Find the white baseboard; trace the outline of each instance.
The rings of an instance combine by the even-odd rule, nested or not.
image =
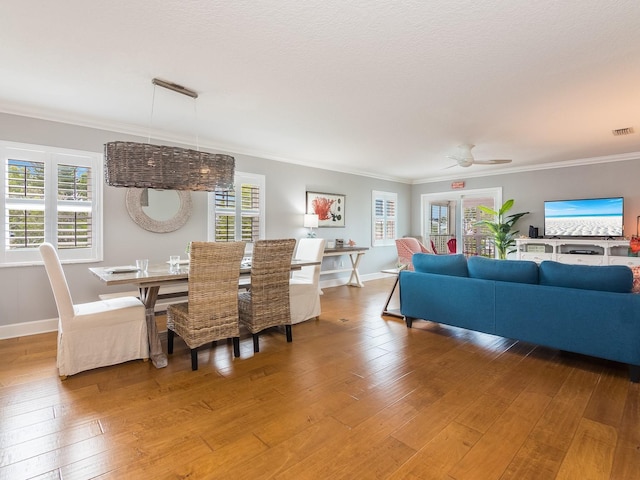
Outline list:
[[[55,319],[40,320],[29,322],[0,326],[0,339],[5,339],[26,336],[57,331],[58,325],[58,319],[54,318]]]
[[[57,331],[58,323],[58,318],[6,325],[0,325],[0,339],[5,339],[32,335]],[[345,285],[349,278],[347,275],[343,277],[320,282],[320,287],[325,288]],[[362,282],[383,278],[390,275],[379,272],[359,276]],[[166,306],[177,301],[185,301],[178,299],[168,299],[158,303],[156,306],[158,311],[166,310]]]

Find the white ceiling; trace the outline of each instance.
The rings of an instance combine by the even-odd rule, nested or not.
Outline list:
[[[537,165],[640,152],[640,0],[264,0],[116,0],[102,1],[0,0],[0,111],[100,127],[161,139],[197,143],[204,147],[404,181],[409,183],[531,168]],[[474,158],[513,158],[509,165],[446,168],[459,143],[475,143]],[[197,100],[151,85],[154,77],[181,84],[200,93]],[[614,137],[610,130],[633,126],[633,135]]]

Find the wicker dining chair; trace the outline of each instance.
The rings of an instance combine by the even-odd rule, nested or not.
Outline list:
[[[168,306],[167,314],[168,353],[173,354],[174,334],[179,335],[191,350],[192,370],[198,370],[197,348],[207,343],[229,338],[233,339],[234,356],[239,358],[239,324],[237,295],[241,261],[244,253],[245,242],[218,243],[214,242],[191,242],[188,286],[188,302]]]
[[[292,342],[289,288],[289,280],[293,253],[296,243],[295,239],[280,239],[278,240],[259,240],[254,243],[251,270],[251,289],[247,292],[242,292],[238,294],[240,323],[250,331],[253,337],[254,352],[259,352],[259,333],[268,328],[276,326],[284,326],[286,333],[287,342]]]

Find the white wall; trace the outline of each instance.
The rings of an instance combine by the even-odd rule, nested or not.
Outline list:
[[[398,236],[420,232],[420,195],[424,193],[445,192],[450,190],[451,181],[409,185],[291,164],[226,152],[235,155],[238,171],[266,175],[267,238],[300,237],[306,235],[302,225],[306,190],[346,194],[346,228],[318,228],[318,236],[330,239],[339,238],[354,239],[358,245],[371,246],[371,190],[398,192],[399,215]],[[517,226],[525,234],[529,225],[543,227],[543,200],[600,196],[625,196],[625,236],[636,233],[636,218],[640,213],[640,190],[636,185],[640,172],[640,161],[632,160],[484,177],[464,178],[466,190],[503,186],[503,199],[516,199],[514,212],[531,211]],[[125,208],[125,189],[104,186],[104,262],[97,264],[77,264],[64,266],[75,302],[94,301],[99,293],[116,292],[116,288],[104,286],[87,271],[89,266],[130,264],[135,258],[149,258],[151,262],[165,261],[170,254],[183,253],[188,241],[206,239],[206,192],[193,192],[193,215],[184,227],[175,232],[164,234],[149,233],[132,222]],[[42,266],[0,268],[0,327],[53,318],[57,316],[52,294]],[[116,140],[147,141],[140,138],[102,130],[0,113],[0,136],[2,140],[102,152],[104,143]],[[361,263],[361,274],[372,274],[394,265],[396,260],[396,247],[378,247],[366,253]]]
[[[544,219],[544,201],[580,198],[624,196],[624,232],[626,237],[636,233],[636,220],[640,212],[640,190],[637,179],[640,178],[640,154],[639,159],[550,169],[518,173],[472,178],[461,176],[460,180],[465,181],[465,190],[459,191],[496,187],[503,187],[502,200],[514,198],[515,202],[511,213],[530,211],[529,215],[524,216],[516,225],[521,234],[527,235],[529,224],[538,227],[542,236]],[[420,184],[412,186],[412,206],[411,223],[418,233],[420,222],[420,198],[421,194],[451,191],[451,181]]]
[[[301,237],[307,234],[302,225],[306,190],[346,195],[345,228],[321,228],[317,230],[318,237],[353,239],[358,245],[371,247],[371,190],[398,192],[400,236],[409,233],[411,186],[404,184],[302,166],[226,152],[235,155],[237,171],[266,175],[266,238]],[[100,263],[65,265],[65,272],[75,303],[94,301],[100,293],[114,292],[119,289],[104,286],[90,274],[87,267],[129,264],[137,258],[149,258],[151,263],[165,261],[170,254],[183,254],[188,241],[205,240],[207,235],[206,210],[206,192],[192,192],[193,214],[185,226],[175,232],[161,234],[149,232],[137,226],[128,215],[125,205],[125,189],[104,186],[104,261]],[[33,266],[0,268],[0,327],[53,318],[57,317],[55,304],[43,266]],[[139,138],[102,130],[0,113],[0,135],[2,140],[45,145],[98,152],[102,152],[104,143],[116,140],[147,141]],[[395,264],[397,256],[395,247],[377,247],[369,250],[361,262],[360,269],[362,274],[376,273]]]

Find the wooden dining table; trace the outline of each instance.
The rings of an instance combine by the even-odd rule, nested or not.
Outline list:
[[[107,286],[134,285],[138,288],[139,296],[145,307],[145,312],[151,361],[156,368],[162,368],[167,366],[167,355],[163,352],[155,318],[155,308],[160,288],[187,283],[189,275],[189,267],[187,262],[173,267],[166,263],[149,265],[147,271],[143,272],[132,266],[114,267],[90,267],[89,271]],[[319,265],[320,262],[305,260],[293,259],[291,263],[291,270],[299,270],[305,266]],[[251,265],[243,263],[240,270],[241,280],[245,280],[251,275]],[[242,282],[243,287],[250,284]]]

